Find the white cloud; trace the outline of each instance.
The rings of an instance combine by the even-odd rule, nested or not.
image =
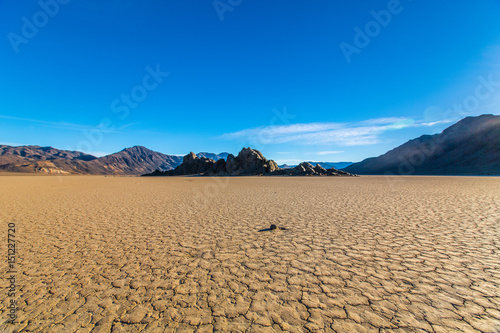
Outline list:
[[[380,118],[348,123],[308,123],[285,125],[264,126],[260,127],[241,130],[236,132],[223,134],[221,138],[229,140],[246,139],[251,143],[264,144],[278,144],[295,142],[299,144],[309,145],[322,144],[335,144],[339,146],[351,146],[372,145],[380,142],[379,137],[382,133],[392,130],[397,130],[409,127],[422,126],[411,119],[405,118]]]
[[[0,145],[15,146],[25,146],[26,144],[19,143],[9,142],[2,141],[1,140]]]
[[[295,159],[279,159],[274,161],[279,165],[286,164],[290,165],[291,164],[298,164],[304,161],[305,160]]]
[[[103,119],[100,123],[95,126],[86,125],[64,122],[51,121],[47,121],[36,119],[17,117],[4,115],[0,115],[0,118],[3,119],[15,120],[34,123],[40,124],[41,126],[66,130],[81,131],[88,131],[97,130],[103,133],[122,133],[119,131],[126,128],[135,124],[136,123],[131,123],[125,124],[116,129],[113,128],[115,124],[111,123],[107,128],[105,125],[105,121],[107,118]]]
[[[433,126],[438,124],[442,124],[455,122],[455,120],[448,119],[444,120],[431,122],[420,123],[419,125],[428,127]]]
[[[108,152],[96,151],[86,151],[83,153],[86,153],[97,157],[101,157],[106,156],[112,154]]]
[[[324,155],[337,154],[342,153],[345,151],[320,151],[315,153],[318,155]]]
[[[370,119],[358,122],[359,125],[373,125],[388,124],[408,121],[409,119],[408,118],[398,117],[383,117],[385,118],[380,118]]]

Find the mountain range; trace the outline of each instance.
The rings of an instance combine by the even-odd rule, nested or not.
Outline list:
[[[163,172],[175,169],[182,163],[183,157],[176,155],[169,155],[150,150],[141,146],[136,146],[124,149],[122,151],[101,157],[98,157],[77,151],[62,150],[51,147],[31,146],[16,146],[0,145],[0,172],[35,173],[60,174],[82,174],[105,175],[139,175],[151,173],[157,170]],[[223,152],[218,154],[206,152],[199,152],[196,156],[216,161],[221,160],[227,160],[229,153]],[[321,162],[328,169],[337,163]]]
[[[439,134],[425,135],[407,142],[380,156],[367,159],[344,167],[351,162],[308,162],[312,164],[319,164],[325,169],[335,168],[353,174],[396,175],[500,175],[500,116],[490,115],[483,115],[475,117],[466,117]],[[0,145],[0,172],[40,173],[59,174],[129,175],[139,175],[151,173],[157,170],[161,172],[176,169],[183,161],[183,156],[163,154],[138,145],[119,152],[101,157],[97,157],[81,152],[56,149],[51,147],[31,146],[16,146]],[[196,157],[214,160],[226,160],[230,154],[201,152]],[[281,169],[292,168],[297,166],[281,165]]]
[[[217,161],[221,159],[226,160],[229,154],[230,153],[225,152],[217,154],[205,152],[201,152],[197,154],[198,157],[202,157],[210,159]]]
[[[77,174],[114,175],[137,175],[151,172],[158,169],[164,171],[173,169],[182,162],[182,156],[168,155],[153,151],[141,146],[136,146],[124,149],[116,153],[97,158],[98,157],[75,151],[60,150],[51,147],[29,146],[20,146],[16,147],[0,145],[0,171],[32,173]]]
[[[411,140],[400,146],[391,150],[380,156],[366,159],[358,163],[353,164],[343,169],[349,173],[381,175],[500,175],[500,116],[492,115],[482,115],[475,117],[466,117],[455,124],[445,129],[442,133],[433,135],[424,135],[416,139]]]

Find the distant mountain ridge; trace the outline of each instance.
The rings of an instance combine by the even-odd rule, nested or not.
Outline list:
[[[51,159],[62,158],[66,159],[85,160],[92,160],[98,158],[92,155],[77,151],[62,150],[51,147],[43,147],[35,145],[27,146],[20,146],[16,147],[5,145],[0,145],[0,156],[5,156],[9,155],[32,159],[36,160]]]
[[[216,161],[220,159],[227,160],[229,153],[225,152],[217,154],[204,152],[199,152],[201,153],[195,154],[199,157],[203,157],[211,159]]]
[[[38,173],[59,174],[81,174],[104,175],[140,175],[158,170],[165,171],[172,170],[182,163],[183,156],[163,154],[141,146],[136,146],[124,149],[119,152],[99,157],[76,151],[62,150],[51,147],[31,146],[16,146],[0,145],[0,172]],[[227,153],[214,154],[210,153],[199,153],[219,159],[227,157]]]
[[[416,139],[411,140],[404,144],[380,156],[366,159],[358,163],[353,164],[343,169],[345,171],[358,174],[389,175],[500,175],[500,116],[492,115],[482,115],[475,117],[466,117],[455,124],[445,129],[442,133],[433,135],[424,135]]]
[[[40,172],[43,173],[58,173],[62,174],[81,173],[77,171],[87,169],[86,165],[97,159],[97,157],[77,151],[61,150],[50,147],[30,146],[21,146],[15,147],[4,145],[0,145],[0,171],[30,173]]]
[[[347,162],[308,162],[312,164],[318,164],[327,169],[333,168],[342,170],[352,174],[405,175],[500,175],[500,116],[490,115],[464,118],[439,134],[422,136],[412,140],[378,157],[370,158],[343,168],[338,164]],[[0,145],[0,172],[64,174],[121,175],[141,175],[151,173],[157,170],[161,172],[176,169],[183,161],[183,156],[163,154],[140,146],[126,148],[116,153],[104,156],[99,158],[82,152],[57,149],[52,147],[30,146],[16,146]],[[230,154],[201,152],[198,157],[216,161],[220,160],[227,161]],[[283,165],[283,167],[293,169],[299,167]]]
[[[326,169],[334,168],[339,170],[347,167],[354,163],[355,162],[319,162],[311,161],[307,161],[305,162],[314,165],[319,164]],[[283,164],[278,166],[281,168],[292,168],[297,166],[298,165],[293,165]]]

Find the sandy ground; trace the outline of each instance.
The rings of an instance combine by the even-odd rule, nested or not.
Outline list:
[[[8,324],[8,288],[1,289],[0,332],[209,332],[214,331],[247,332],[494,332],[500,328],[500,178],[462,177],[405,177],[390,181],[383,177],[338,178],[282,178],[272,177],[234,178],[158,178],[79,176],[53,177],[0,177],[1,255],[5,259],[8,223],[15,223],[17,244],[16,300],[18,304],[17,325]],[[0,264],[3,287],[8,287],[7,261],[3,258]],[[273,223],[289,229],[258,232]]]

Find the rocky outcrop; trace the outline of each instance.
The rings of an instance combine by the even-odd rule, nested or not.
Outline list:
[[[244,148],[239,152],[238,156],[233,159],[233,163],[231,169],[232,170],[231,174],[236,175],[245,175],[266,174],[274,171],[278,168],[276,163],[272,160],[268,160],[264,157],[260,151],[249,148]]]
[[[206,173],[208,175],[219,176],[223,175],[227,175],[226,165],[226,161],[223,159],[219,159],[210,167]]]
[[[293,168],[285,169],[280,169],[274,160],[267,160],[260,151],[250,148],[243,148],[236,157],[229,153],[226,160],[220,159],[217,161],[204,157],[200,157],[192,152],[183,157],[183,163],[173,170],[163,172],[158,170],[150,174],[144,176],[164,176],[187,175],[218,176],[266,175],[297,176],[306,176],[313,175],[320,176],[324,175],[331,176],[350,176],[351,174],[333,168],[329,169],[324,168],[319,165],[313,166],[309,163],[305,162]]]
[[[318,164],[314,167],[314,171],[319,174],[322,174],[327,172],[328,171],[319,164]]]
[[[238,163],[236,160],[234,155],[233,154],[229,154],[226,161],[226,171],[230,174],[235,174],[238,169]]]
[[[265,158],[260,151],[249,148],[243,148],[236,157],[228,153],[226,161],[222,158],[217,161],[204,157],[199,157],[192,152],[183,157],[183,163],[173,170],[164,172],[158,171],[148,175],[154,176],[159,175],[165,175],[169,176],[176,175],[194,175],[217,176],[229,175],[233,176],[242,175],[261,175],[270,173],[278,170],[277,164],[273,161]]]
[[[183,163],[176,168],[173,173],[177,175],[187,175],[204,174],[214,166],[215,161],[211,159],[203,157],[198,157],[191,151],[189,154],[183,157]]]
[[[323,168],[327,169],[334,168],[340,170],[341,170],[353,164],[353,162],[334,162],[314,161],[305,161],[313,165],[320,164]],[[297,165],[293,165],[283,164],[282,165],[278,165],[280,169],[281,168],[286,169],[295,167]]]
[[[298,176],[355,176],[355,175],[348,173],[344,171],[333,168],[327,169],[323,168],[320,164],[313,165],[307,162],[304,162],[293,168],[281,169],[276,170],[268,175]]]

